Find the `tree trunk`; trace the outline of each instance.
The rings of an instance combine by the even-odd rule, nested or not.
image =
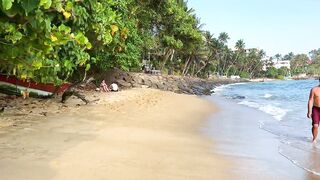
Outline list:
[[[193,61],[193,57],[191,56],[188,64],[187,65],[186,69],[184,73],[184,76],[187,75],[188,72]]]
[[[209,63],[209,60],[207,60],[203,66],[197,71],[195,75],[197,76]]]
[[[169,50],[165,53],[164,57],[163,62],[160,67],[160,70],[163,70],[165,66],[165,65],[168,60],[170,56],[171,55],[172,55],[171,58],[173,58],[174,50],[172,49],[167,49]]]
[[[196,63],[195,62],[197,61],[193,61],[193,65],[191,73],[191,76],[194,76],[194,74]]]
[[[222,70],[222,73],[223,75],[226,75],[224,74],[225,73],[225,69],[227,64],[227,61],[225,57],[227,55],[223,54],[222,59],[224,62],[223,62],[223,65],[221,70]],[[223,59],[224,59],[224,60]]]
[[[183,70],[182,73],[183,77],[185,74],[185,72],[190,61],[191,57],[192,56],[189,56],[187,61],[186,62]]]

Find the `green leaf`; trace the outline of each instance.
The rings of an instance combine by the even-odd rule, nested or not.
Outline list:
[[[83,35],[84,34],[80,32],[75,36],[75,40],[81,45],[84,45],[88,43],[88,41],[87,37]]]
[[[25,10],[26,14],[27,14],[33,10],[37,8],[40,2],[39,0],[25,0],[21,1],[22,8]]]
[[[73,3],[69,1],[69,3],[68,1],[65,7],[65,11],[71,11],[73,7]]]
[[[3,9],[2,10],[7,16],[11,18],[18,14],[19,10],[20,10],[17,4],[13,4],[11,8],[7,10]]]
[[[87,50],[88,49],[91,49],[92,47],[92,45],[89,41],[86,45]]]
[[[49,9],[51,7],[52,1],[53,0],[40,0],[40,1],[39,5],[44,7],[45,9]]]
[[[89,64],[87,64],[85,70],[86,71],[88,71],[90,69],[91,65]]]
[[[43,66],[42,61],[36,60],[38,61],[33,61],[32,65],[36,70],[39,69]]]
[[[2,0],[2,6],[4,10],[9,10],[11,8],[14,1],[15,0]]]
[[[69,34],[71,32],[71,28],[67,26],[66,26],[63,24],[59,26],[58,29],[59,31],[65,33],[65,34]]]

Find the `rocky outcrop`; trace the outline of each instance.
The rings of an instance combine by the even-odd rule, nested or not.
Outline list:
[[[172,91],[176,93],[192,94],[199,95],[209,95],[213,93],[212,89],[217,86],[224,84],[228,84],[242,81],[244,80],[218,79],[204,80],[204,79],[189,77],[185,77],[165,75],[154,75],[142,73],[133,73],[123,72],[119,70],[113,70],[104,75],[104,77],[100,77],[106,80],[106,82],[111,83],[115,82],[121,87],[119,88],[126,89],[136,87],[143,87],[141,86],[157,89],[168,91]]]

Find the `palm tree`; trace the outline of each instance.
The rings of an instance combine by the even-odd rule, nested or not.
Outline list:
[[[237,41],[235,45],[235,49],[238,50],[244,50],[245,48],[245,44],[243,39],[241,39]]]
[[[277,61],[283,60],[282,59],[282,55],[281,54],[277,54],[273,57],[276,57],[274,58],[278,60]]]
[[[218,38],[221,43],[226,44],[230,38],[228,34],[229,33],[223,32],[220,33]]]

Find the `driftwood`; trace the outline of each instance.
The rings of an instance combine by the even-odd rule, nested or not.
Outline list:
[[[86,99],[86,97],[79,92],[78,87],[81,86],[85,86],[89,83],[93,81],[95,79],[92,77],[90,78],[85,81],[83,81],[77,82],[73,84],[63,93],[61,102],[64,103],[73,95],[80,99],[87,104],[90,102],[90,101]]]

